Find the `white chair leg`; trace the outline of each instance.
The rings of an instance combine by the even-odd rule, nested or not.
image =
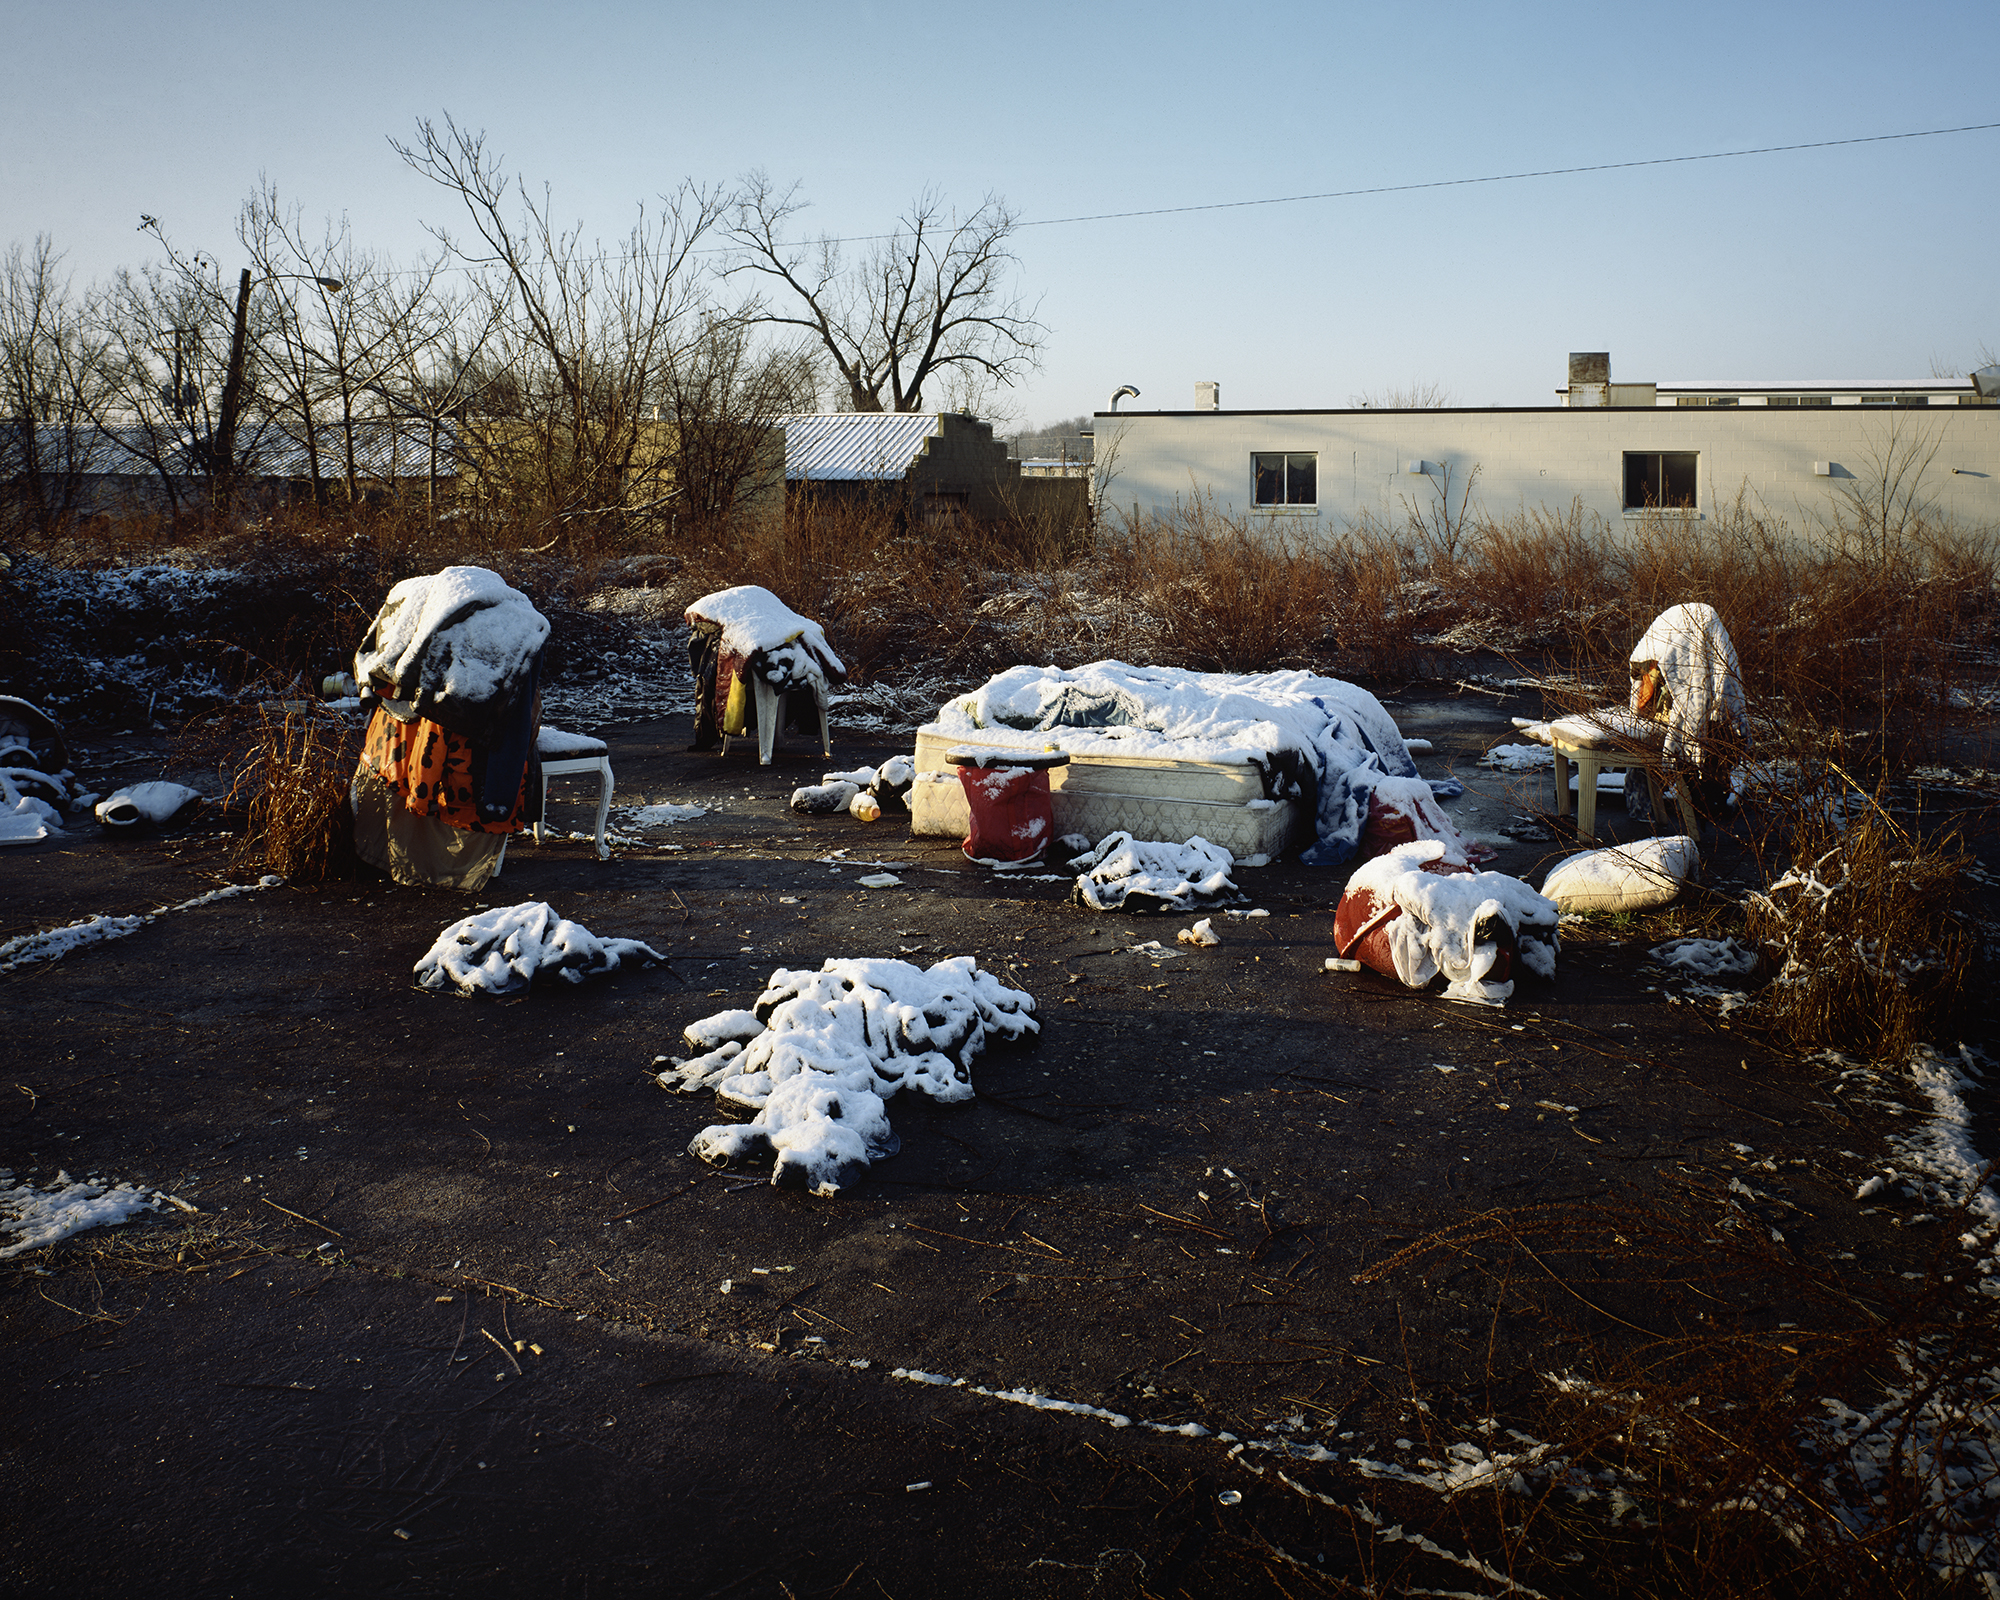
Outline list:
[[[1573,761],[1578,774],[1577,813],[1577,828],[1579,837],[1585,841],[1594,842],[1594,827],[1597,797],[1597,777],[1600,769],[1594,755],[1578,751]]]
[[[613,771],[607,755],[599,762],[600,786],[596,823],[597,852],[599,860],[608,860],[607,822],[613,791]]]
[[[534,842],[539,847],[544,843],[544,823],[546,818],[548,775],[544,768],[541,775],[541,803],[537,818],[532,828]]]
[[[1555,747],[1553,761],[1555,790],[1554,799],[1554,813],[1559,819],[1569,814],[1569,784],[1570,766],[1561,747]]]
[[[500,877],[511,836],[503,838],[503,842],[489,878]]]
[[[823,677],[815,677],[813,683],[822,739],[823,757],[831,759],[830,725],[828,711],[828,687]]]
[[[778,723],[782,715],[782,694],[760,675],[752,679],[757,706],[760,765],[767,766],[771,764]]]

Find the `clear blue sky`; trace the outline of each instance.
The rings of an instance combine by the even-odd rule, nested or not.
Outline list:
[[[405,258],[424,246],[423,221],[456,221],[445,196],[400,166],[386,139],[448,109],[590,231],[616,238],[640,201],[686,177],[725,181],[756,165],[806,186],[814,226],[841,233],[878,232],[927,183],[966,203],[998,191],[1028,220],[1448,179],[2000,121],[2000,5],[1952,4],[1222,5],[656,4],[103,4],[10,7],[8,93],[0,103],[0,245],[50,233],[81,284],[149,254],[139,214],[159,215],[178,244],[233,261],[231,221],[262,173],[313,213],[348,213],[359,241]],[[1142,409],[1188,407],[1197,379],[1219,379],[1226,408],[1345,405],[1351,395],[1418,380],[1439,382],[1463,404],[1550,404],[1570,349],[1610,349],[1615,379],[1900,378],[2000,345],[2000,131],[1589,175],[1022,230],[1021,279],[1050,330],[1044,365],[1011,399],[1030,423],[1102,408],[1116,384],[1136,383]]]

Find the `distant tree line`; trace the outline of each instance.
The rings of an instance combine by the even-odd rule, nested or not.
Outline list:
[[[155,258],[78,291],[47,235],[10,247],[0,273],[0,531],[55,530],[81,513],[92,481],[144,473],[153,499],[175,517],[232,514],[248,479],[281,477],[329,509],[395,493],[464,515],[488,515],[552,542],[585,523],[694,532],[729,521],[783,463],[770,420],[792,411],[983,409],[1038,362],[1045,331],[1013,287],[1015,214],[995,195],[963,214],[929,190],[864,249],[795,231],[806,201],[755,171],[730,188],[686,182],[638,207],[627,233],[608,243],[564,220],[550,188],[532,189],[479,134],[444,117],[391,144],[405,162],[452,198],[457,221],[432,228],[434,248],[399,263],[354,238],[345,217],[315,221],[267,180],[241,206],[230,247],[187,248],[153,215],[139,220]]]

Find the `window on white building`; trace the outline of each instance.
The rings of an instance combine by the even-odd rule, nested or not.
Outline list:
[[[1253,503],[1258,507],[1297,506],[1317,506],[1317,452],[1253,453]]]
[[[1697,503],[1698,452],[1625,452],[1624,457],[1624,508],[1629,511],[1653,509],[1693,509]]]

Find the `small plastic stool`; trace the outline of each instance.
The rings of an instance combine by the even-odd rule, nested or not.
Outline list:
[[[548,778],[596,773],[599,779],[599,795],[595,827],[597,851],[600,860],[608,859],[607,822],[614,786],[614,777],[605,741],[545,726],[538,731],[537,749],[542,771],[542,815],[546,810]],[[537,846],[543,842],[543,823],[537,820],[533,830]]]
[[[1586,746],[1557,737],[1553,739],[1555,778],[1555,814],[1559,817],[1568,814],[1569,768],[1573,764],[1578,775],[1577,829],[1580,839],[1594,840],[1598,772],[1607,769],[1643,770],[1651,793],[1655,831],[1666,814],[1663,756],[1658,750]],[[1675,774],[1675,796],[1687,836],[1700,840],[1701,826],[1688,793],[1687,779]]]
[[[965,747],[946,751],[945,762],[958,768],[970,812],[969,834],[962,847],[969,860],[1024,864],[1039,859],[1055,832],[1048,771],[1068,764],[1070,757],[1058,752],[1037,752],[988,747]]]
[[[783,716],[783,697],[786,692],[810,687],[817,705],[823,756],[830,758],[831,754],[827,683],[824,676],[816,672],[803,675],[784,688],[769,684],[761,673],[747,672],[755,701],[760,765],[770,766],[779,724]],[[744,735],[732,735],[725,731],[721,735],[722,754],[727,755],[731,738]]]

